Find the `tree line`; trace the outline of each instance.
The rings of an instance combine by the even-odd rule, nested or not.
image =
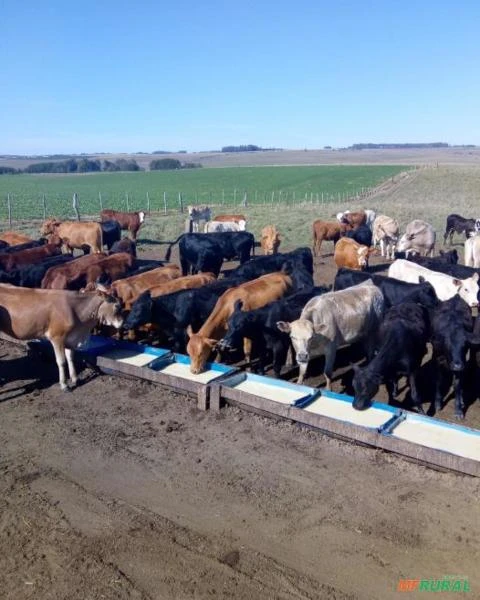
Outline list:
[[[52,173],[61,173],[65,174],[95,172],[125,172],[144,171],[134,159],[118,159],[114,161],[94,159],[95,160],[85,158],[77,159],[72,158],[64,161],[54,161],[42,162],[31,164],[23,169],[17,169],[10,167],[0,166],[0,175],[5,174],[18,174],[25,173],[29,174]],[[174,159],[167,158],[152,160],[149,165],[149,170],[169,170],[198,168],[203,165],[196,163],[187,163]]]

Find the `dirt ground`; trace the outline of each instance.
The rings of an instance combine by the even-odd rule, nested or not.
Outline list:
[[[36,600],[233,598],[244,599],[384,599],[402,597],[396,590],[399,578],[435,579],[450,575],[468,577],[473,597],[479,596],[478,551],[480,543],[480,480],[433,470],[388,453],[336,440],[297,424],[261,417],[227,406],[219,415],[199,411],[194,400],[161,386],[98,374],[88,366],[82,369],[80,386],[69,394],[59,391],[56,366],[28,356],[23,348],[0,342],[2,389],[0,399],[0,597],[10,600]],[[348,372],[355,353],[341,353],[334,389],[348,388]],[[331,255],[316,260],[317,283],[332,283],[334,270]],[[468,410],[465,425],[480,426],[478,400]],[[321,362],[314,364],[307,384],[321,384]],[[453,412],[450,400],[442,415],[451,419]]]

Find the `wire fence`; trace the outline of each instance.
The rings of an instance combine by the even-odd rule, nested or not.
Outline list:
[[[98,214],[105,208],[127,212],[143,210],[149,213],[164,214],[181,213],[186,212],[189,205],[206,205],[214,207],[237,208],[252,206],[273,206],[287,209],[302,205],[318,205],[361,201],[371,196],[376,188],[366,187],[355,191],[331,193],[316,191],[273,190],[269,191],[249,190],[226,190],[185,194],[181,192],[148,192],[144,195],[136,194],[127,191],[122,194],[112,194],[99,191],[97,196],[82,197],[73,191],[70,198],[64,195],[42,194],[33,197],[15,193],[7,193],[4,201],[0,203],[0,220],[8,222],[9,226],[18,221],[39,220],[55,217],[67,219],[75,219],[79,216],[90,216]]]

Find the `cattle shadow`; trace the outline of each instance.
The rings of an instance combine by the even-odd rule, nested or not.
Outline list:
[[[139,238],[141,239],[137,239],[137,245],[140,244],[145,245],[160,246],[169,245],[174,242],[166,241],[154,240],[143,238]]]

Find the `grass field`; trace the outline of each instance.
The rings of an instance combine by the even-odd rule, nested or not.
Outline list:
[[[248,229],[258,237],[263,226],[274,222],[281,232],[283,240],[281,248],[290,249],[303,245],[311,246],[311,222],[317,218],[332,219],[337,211],[345,209],[372,208],[378,212],[390,215],[398,219],[402,232],[407,223],[416,218],[423,219],[433,224],[438,233],[437,250],[441,245],[446,216],[450,213],[455,212],[471,217],[480,216],[480,167],[458,167],[454,166],[417,170],[387,191],[379,193],[362,201],[319,204],[308,202],[294,208],[289,204],[283,203],[251,205],[240,210],[248,216]],[[184,229],[185,215],[176,212],[165,215],[152,215],[148,217],[145,225],[140,231],[140,239],[161,241],[174,240]],[[14,223],[14,227],[37,236],[40,219],[34,223],[25,220],[22,224]],[[455,237],[457,242],[461,242],[462,237]],[[324,252],[329,250],[328,243]],[[146,245],[140,244],[140,250]]]
[[[168,210],[178,210],[180,192],[184,205],[202,203],[230,206],[240,206],[246,194],[249,205],[296,204],[302,201],[326,202],[337,201],[355,195],[364,189],[371,188],[405,170],[405,165],[379,165],[357,166],[332,166],[256,167],[197,169],[178,171],[125,173],[108,173],[73,175],[0,175],[0,219],[7,219],[7,195],[10,194],[13,220],[43,218],[43,194],[46,197],[46,216],[73,217],[72,198],[74,192],[78,193],[80,212],[85,215],[94,215],[100,211],[100,194],[103,207],[126,210],[128,197],[128,210],[147,209],[147,193],[152,211],[163,211],[165,192]]]

